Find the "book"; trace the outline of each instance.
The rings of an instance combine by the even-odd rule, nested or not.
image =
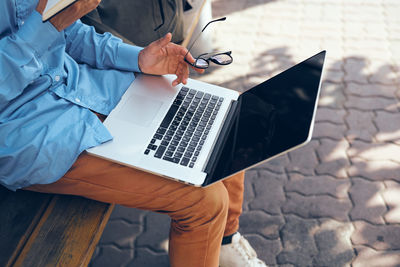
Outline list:
[[[47,20],[73,3],[78,0],[48,0],[47,4],[44,11],[43,12],[42,16],[42,20],[45,21]]]

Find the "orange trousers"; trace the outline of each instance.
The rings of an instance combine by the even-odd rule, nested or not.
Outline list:
[[[169,255],[171,266],[176,267],[184,266],[207,267],[218,266],[220,248],[223,236],[231,235],[239,229],[239,217],[242,211],[244,184],[244,172],[235,175],[225,180],[204,188],[199,188],[187,185],[105,160],[83,153],[63,178],[54,183],[46,185],[35,185],[25,189],[45,193],[68,194],[81,196],[103,202],[119,204],[124,206],[168,214],[171,219],[169,246]]]

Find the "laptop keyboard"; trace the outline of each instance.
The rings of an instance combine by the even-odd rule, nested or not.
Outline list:
[[[224,98],[213,95],[185,87],[182,87],[170,108],[153,137],[144,154],[149,155],[154,155],[154,157],[169,161],[174,163],[193,168],[202,149],[206,139],[223,102]]]

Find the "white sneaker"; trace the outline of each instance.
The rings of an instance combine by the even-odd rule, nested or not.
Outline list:
[[[232,237],[232,243],[221,246],[221,250],[220,254],[219,265],[221,267],[268,267],[264,262],[257,258],[257,255],[254,249],[252,248],[247,240],[237,232]]]

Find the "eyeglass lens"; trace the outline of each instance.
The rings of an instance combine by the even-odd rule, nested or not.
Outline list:
[[[226,54],[221,54],[213,56],[210,59],[215,63],[219,64],[224,65],[230,64],[232,61],[232,57]]]
[[[221,65],[227,65],[231,63],[232,61],[232,57],[228,54],[216,54],[218,55],[213,55],[209,57],[203,58],[201,57],[197,58],[195,63],[194,66],[200,68],[206,68],[209,66],[209,62],[208,61],[210,60],[215,63]]]

